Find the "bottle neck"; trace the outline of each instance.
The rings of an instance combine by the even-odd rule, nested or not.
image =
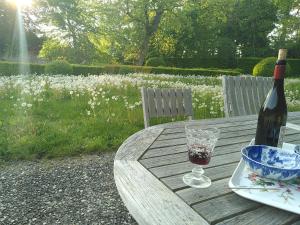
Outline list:
[[[278,60],[276,63],[274,73],[274,78],[275,82],[277,80],[283,80],[284,78],[286,67],[286,60]]]
[[[284,79],[274,79],[274,83],[273,87],[276,87],[279,91],[279,89],[283,90],[284,86]]]

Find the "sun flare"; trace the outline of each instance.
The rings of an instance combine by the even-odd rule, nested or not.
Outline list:
[[[8,2],[18,7],[27,7],[31,5],[32,4],[32,0],[5,0]]]

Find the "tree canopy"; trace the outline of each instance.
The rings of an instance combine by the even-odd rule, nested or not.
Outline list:
[[[228,60],[238,57],[263,57],[272,55],[281,47],[288,47],[290,57],[300,57],[300,0],[266,0],[262,1],[250,0],[139,0],[35,0],[34,5],[24,12],[28,42],[32,52],[41,58],[49,61],[62,58],[74,63],[86,63],[90,64],[107,63],[119,63],[143,65],[148,58],[154,57],[175,58],[202,58],[217,57]],[[0,6],[0,57],[5,58],[11,54],[12,37],[14,32],[16,10],[5,2],[1,1]]]

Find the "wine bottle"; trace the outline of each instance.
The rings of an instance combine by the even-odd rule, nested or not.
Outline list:
[[[279,49],[278,59],[275,66],[274,75],[274,83],[272,88],[269,92],[263,104],[260,109],[258,119],[255,141],[255,145],[266,145],[270,146],[281,147],[282,141],[284,135],[286,122],[287,118],[287,106],[284,91],[284,78],[286,62],[287,49]]]

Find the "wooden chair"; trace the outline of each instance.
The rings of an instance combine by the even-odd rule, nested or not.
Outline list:
[[[192,98],[191,89],[155,89],[142,87],[141,89],[144,117],[144,124],[146,129],[149,125],[150,118],[157,117],[171,117],[175,116],[182,115],[188,116],[189,120],[193,119]]]
[[[258,114],[260,108],[267,94],[273,85],[273,79],[264,77],[242,76],[223,76],[222,80],[224,99],[224,111],[226,117],[239,116],[245,115]]]

